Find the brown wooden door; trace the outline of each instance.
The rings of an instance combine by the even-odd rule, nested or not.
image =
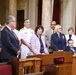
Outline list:
[[[24,10],[18,10],[17,13],[17,28],[18,30],[22,28],[24,25],[23,26],[24,18]]]

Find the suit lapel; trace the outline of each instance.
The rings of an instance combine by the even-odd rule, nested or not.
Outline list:
[[[18,38],[17,40],[16,38],[13,34],[9,28],[5,27],[5,28],[11,36],[12,38],[16,39],[17,42],[19,42]]]

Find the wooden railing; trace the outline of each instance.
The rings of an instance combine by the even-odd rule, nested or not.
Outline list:
[[[72,75],[76,75],[76,55],[73,55],[73,59],[72,68]]]
[[[36,55],[27,57],[29,58],[23,59],[18,59],[14,57],[11,57],[10,60],[9,64],[13,65],[12,66],[12,71],[13,69],[12,73],[14,73],[11,75],[76,75],[76,70],[75,72],[76,66],[76,56],[73,56],[72,58],[72,53],[57,52],[52,53],[54,54],[40,55]],[[54,62],[55,57],[56,58],[64,58],[64,61],[62,63],[58,63]],[[25,74],[28,73],[30,74]]]
[[[54,52],[53,54],[42,55],[38,55],[30,56],[27,58],[37,57],[42,59],[42,64],[41,62],[42,66],[41,67],[41,71],[46,71],[45,67],[47,64],[50,65],[54,65],[58,67],[59,67],[58,70],[58,74],[56,75],[68,75],[66,74],[71,75],[72,75],[72,64],[73,58],[72,57],[72,53],[68,52],[70,53],[66,53],[62,51],[56,51],[58,52]],[[59,61],[58,59],[60,59],[60,61],[63,60],[63,62],[59,63],[55,63],[57,62],[53,60],[57,59]]]
[[[25,74],[25,73],[34,73],[34,72],[40,72],[40,67],[41,67],[41,58],[26,58],[26,59],[19,59],[19,75],[21,75],[21,74]],[[27,72],[27,71],[29,71]],[[28,68],[29,68],[29,69]],[[27,70],[28,69],[28,70]]]

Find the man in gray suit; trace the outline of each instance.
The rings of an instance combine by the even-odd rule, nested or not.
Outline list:
[[[49,53],[52,53],[51,44],[50,39],[51,41],[51,36],[54,32],[54,28],[56,24],[56,22],[54,21],[52,21],[50,27],[50,29],[46,30],[45,33],[45,38],[46,44],[48,48]]]

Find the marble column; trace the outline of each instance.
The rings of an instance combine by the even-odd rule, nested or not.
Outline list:
[[[17,13],[17,0],[9,0],[9,15],[12,15],[16,17]]]
[[[29,4],[28,13],[28,18],[30,19],[31,27],[31,28],[35,29],[35,28],[37,25],[37,20],[38,8],[38,0],[29,0]]]
[[[62,20],[62,25],[64,34],[67,34],[68,33],[68,29],[69,27],[73,27],[75,30],[75,8],[74,10],[75,6],[74,8],[75,3],[73,2],[76,0],[65,0],[61,3],[63,3],[63,7],[62,10],[63,8],[62,13],[63,11],[62,15],[63,13],[62,17],[63,15]]]
[[[44,28],[44,32],[48,29],[50,28],[50,24],[52,19],[52,10],[51,3],[52,5],[51,0],[43,0],[42,3],[43,1],[42,6],[42,24]]]

